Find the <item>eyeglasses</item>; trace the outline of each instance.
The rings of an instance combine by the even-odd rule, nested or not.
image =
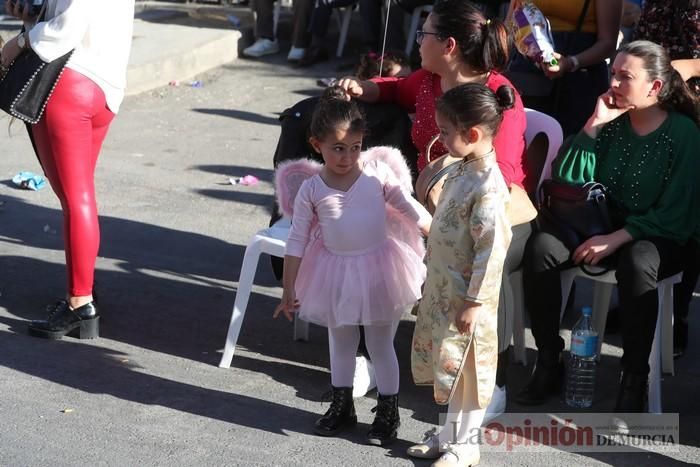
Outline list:
[[[416,42],[420,45],[424,39],[425,35],[430,35],[439,36],[439,33],[435,32],[429,32],[420,29],[416,31]]]

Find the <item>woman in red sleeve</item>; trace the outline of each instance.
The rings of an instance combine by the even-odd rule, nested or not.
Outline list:
[[[419,153],[418,166],[420,171],[427,165],[426,148],[431,139],[439,133],[435,118],[435,102],[442,94],[459,85],[472,82],[484,84],[495,92],[502,84],[513,86],[500,72],[506,66],[509,55],[507,30],[500,20],[487,18],[474,4],[463,0],[442,0],[437,3],[416,36],[420,47],[421,69],[404,78],[381,78],[365,81],[345,77],[339,83],[350,96],[366,102],[396,102],[415,115],[412,131],[412,140]],[[516,94],[515,107],[506,111],[499,131],[494,140],[497,162],[507,185],[525,186],[524,162],[526,117],[520,96]],[[502,298],[499,310],[499,357],[496,387],[485,421],[505,411],[505,371],[507,364],[507,350],[512,330],[508,324],[513,321],[507,317],[513,310],[504,310]],[[509,273],[520,267],[525,244],[531,232],[530,223],[513,226],[513,236],[504,267],[504,280],[508,280]],[[448,151],[437,141],[431,148],[430,160],[442,155]]]

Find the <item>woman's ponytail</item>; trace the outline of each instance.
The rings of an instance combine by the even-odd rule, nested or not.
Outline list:
[[[500,71],[504,70],[508,62],[509,56],[509,40],[508,31],[504,23],[499,19],[487,19],[482,29],[483,49],[483,59],[484,69],[488,71],[493,70]]]
[[[669,82],[664,84],[664,88],[659,95],[659,100],[660,106],[666,110],[675,111],[685,115],[695,122],[700,129],[700,102],[698,98],[690,89],[676,69],[671,69]]]
[[[434,19],[435,28],[439,38],[444,39],[452,37],[456,42],[464,62],[476,71],[483,73],[504,70],[508,62],[509,54],[508,30],[500,19],[487,19],[483,12],[470,1],[462,0],[439,0],[434,6],[431,15]]]

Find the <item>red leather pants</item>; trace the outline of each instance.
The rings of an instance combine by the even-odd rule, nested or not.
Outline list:
[[[95,264],[99,246],[100,235],[94,185],[94,173],[97,160],[102,144],[114,115],[107,107],[104,93],[94,82],[74,70],[66,68],[49,101],[42,119],[31,128],[44,171],[61,204],[64,217],[63,229],[68,281],[68,291],[71,296],[86,296],[92,294]]]

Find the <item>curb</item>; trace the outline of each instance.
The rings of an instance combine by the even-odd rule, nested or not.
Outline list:
[[[140,35],[135,32],[140,21],[136,19],[134,42],[132,54],[127,73],[127,96],[143,93],[166,85],[173,80],[183,81],[202,73],[235,60],[238,56],[237,49],[241,33],[234,30],[210,30],[185,26],[170,25],[159,27],[152,25],[145,29],[146,35]],[[152,50],[158,44],[171,43],[177,41],[178,48],[170,51]],[[156,45],[148,47],[143,43],[147,41]]]

